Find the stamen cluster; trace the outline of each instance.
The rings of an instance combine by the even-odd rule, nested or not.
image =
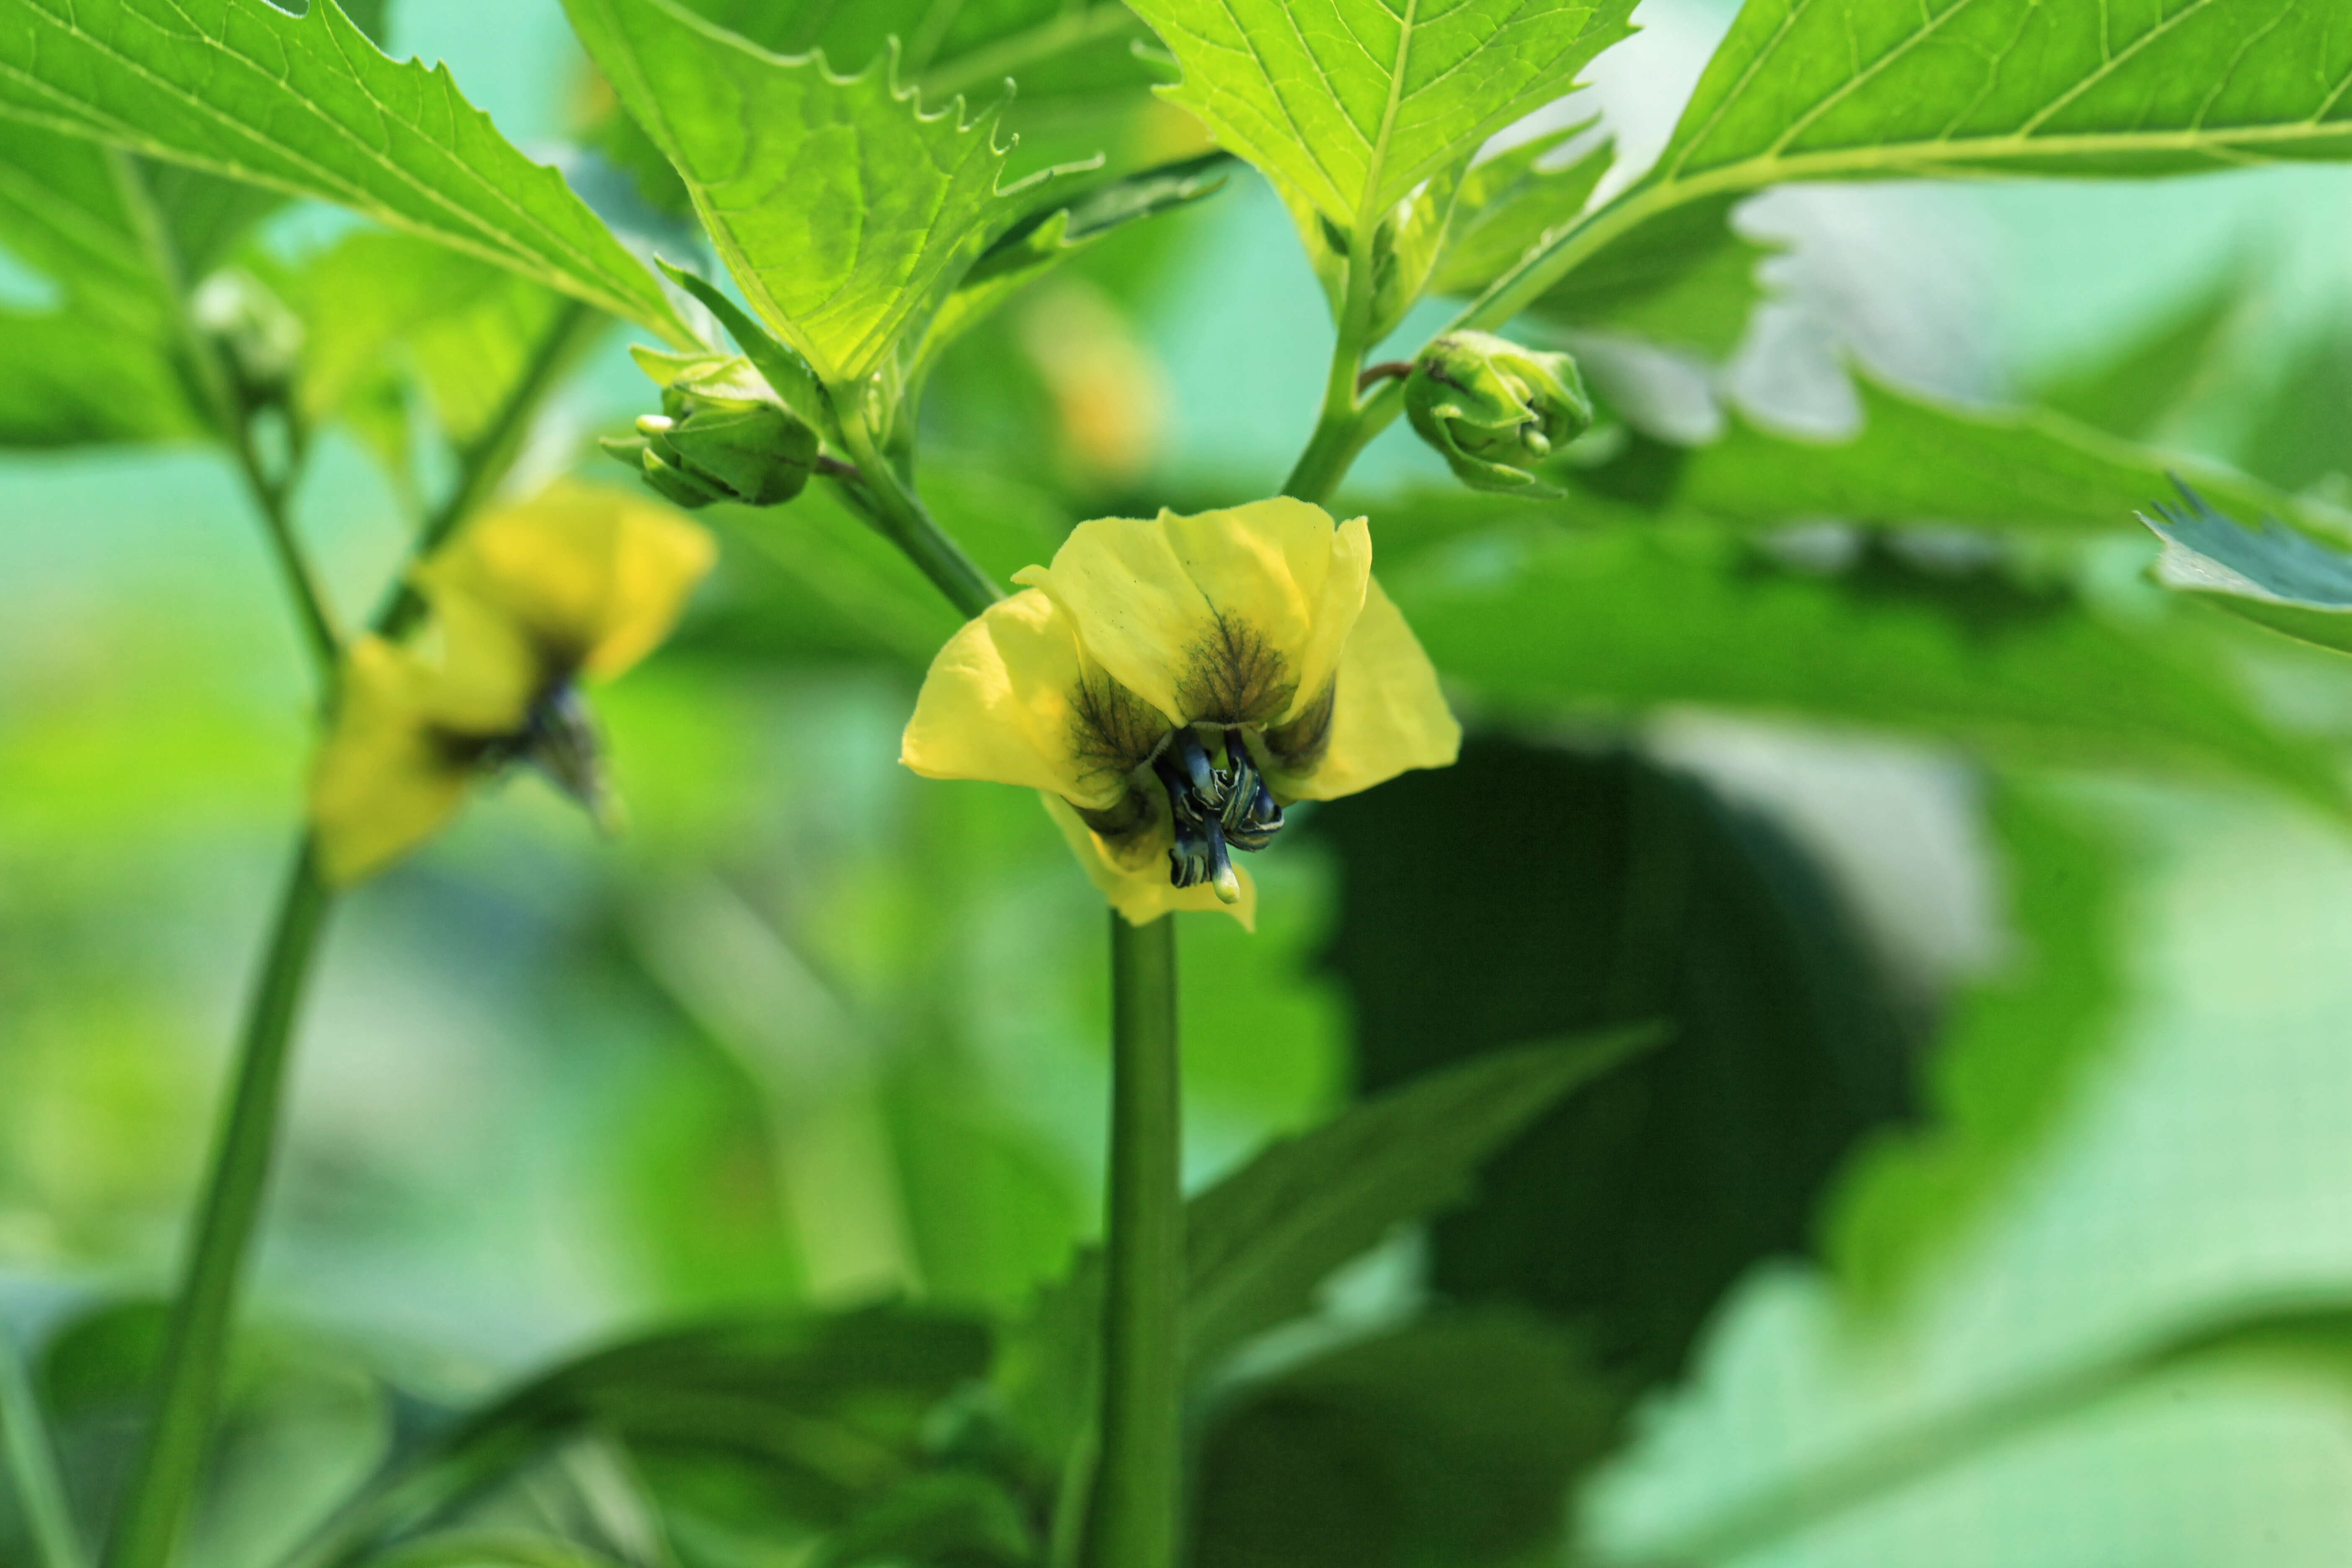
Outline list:
[[[1266,847],[1284,825],[1284,812],[1272,795],[1239,731],[1227,730],[1216,736],[1226,758],[1224,767],[1214,766],[1196,729],[1187,727],[1175,731],[1152,763],[1171,801],[1175,842],[1170,849],[1171,884],[1179,889],[1211,883],[1222,901],[1232,903],[1240,898],[1239,880],[1228,857],[1228,847],[1252,853]]]

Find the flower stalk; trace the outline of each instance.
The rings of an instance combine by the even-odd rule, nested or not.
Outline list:
[[[1181,1333],[1184,1276],[1184,1229],[1181,1186],[1181,1084],[1174,919],[1168,915],[1139,927],[1112,912],[1113,1076],[1104,1309],[1100,1457],[1090,1534],[1095,1568],[1171,1568],[1177,1559],[1181,1488]]]
[[[194,1495],[217,1402],[245,1258],[257,1226],[273,1152],[291,1032],[331,900],[307,837],[289,873],[240,1047],[238,1072],[217,1142],[182,1285],[176,1299],[157,1376],[152,1426],[106,1559],[108,1568],[165,1568],[172,1559]]]

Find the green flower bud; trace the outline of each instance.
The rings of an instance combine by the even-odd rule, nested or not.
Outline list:
[[[1559,494],[1529,471],[1591,426],[1594,410],[1574,362],[1568,354],[1533,351],[1485,332],[1459,331],[1434,340],[1414,365],[1405,386],[1406,411],[1416,432],[1444,455],[1455,475],[1474,489],[1533,496]]]
[[[260,280],[242,269],[228,269],[210,276],[194,292],[191,311],[197,331],[211,344],[232,384],[230,389],[247,410],[281,406],[289,402],[299,370],[305,335],[302,322],[287,305]]]
[[[639,363],[666,383],[662,395],[664,414],[639,418],[635,438],[604,443],[615,455],[638,465],[648,486],[675,504],[690,509],[727,500],[764,507],[786,502],[801,493],[815,466],[819,444],[817,434],[785,407],[747,358],[715,356],[685,357],[641,353]]]

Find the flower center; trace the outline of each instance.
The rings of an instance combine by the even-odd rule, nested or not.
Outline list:
[[[1228,848],[1252,852],[1265,848],[1284,826],[1284,812],[1272,797],[1238,730],[1225,730],[1214,736],[1225,757],[1224,766],[1215,765],[1195,728],[1177,730],[1151,764],[1167,791],[1171,805],[1175,842],[1170,852],[1171,883],[1181,889],[1209,882],[1221,900],[1231,904],[1240,898],[1239,881],[1230,861]]]
[[[533,766],[588,811],[601,826],[610,826],[614,802],[604,770],[602,748],[593,715],[576,685],[567,678],[551,681],[532,702],[520,730],[488,742],[480,755],[480,764],[494,772],[519,765]]]

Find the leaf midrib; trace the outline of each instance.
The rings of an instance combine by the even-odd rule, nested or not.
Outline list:
[[[313,175],[320,185],[342,193],[346,204],[406,228],[416,222],[282,141],[270,139],[197,96],[151,72],[99,37],[60,19],[42,5],[26,9],[49,28],[78,40],[123,71],[237,138],[265,147]],[[543,258],[501,243],[499,231],[352,134],[283,78],[276,81],[308,113],[308,121],[363,155],[397,183],[484,237],[477,253],[508,267],[520,261],[537,271]],[[633,317],[642,303],[613,289],[603,274],[570,240],[551,229],[419,128],[419,137],[523,227],[542,237],[570,263],[564,269],[574,282],[593,290],[605,308]],[[68,134],[84,133],[93,124],[112,128],[109,140],[169,162],[196,163],[110,113],[102,112],[12,67],[0,67],[0,74],[48,100],[70,106],[50,127]],[[280,178],[226,158],[208,166],[234,177],[301,196],[313,194]],[[257,66],[198,30],[194,38],[207,53],[257,70]],[[478,249],[443,234],[438,237],[458,249]],[[388,108],[371,92],[368,99],[380,111]],[[289,16],[287,24],[300,26],[307,18]]]
[[[1403,85],[1412,53],[1419,0],[1407,0],[1400,22],[1400,32],[1390,77],[1388,95],[1378,133],[1368,150],[1366,174],[1358,199],[1357,213],[1350,238],[1351,249],[1361,244],[1369,252],[1370,237],[1381,216],[1377,209],[1389,147],[1403,94]]]

